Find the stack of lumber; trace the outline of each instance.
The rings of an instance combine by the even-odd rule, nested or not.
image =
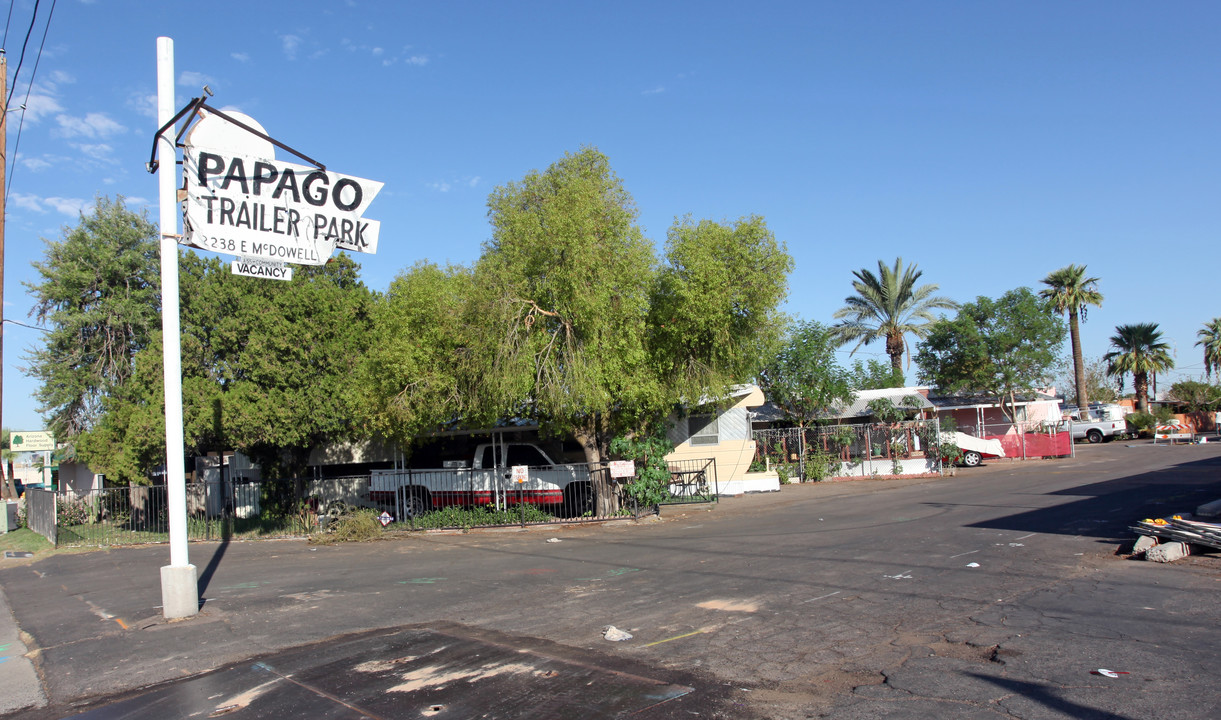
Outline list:
[[[1177,515],[1169,518],[1159,519],[1147,519],[1130,528],[1136,533],[1164,540],[1182,542],[1221,550],[1221,524],[1195,521]]]

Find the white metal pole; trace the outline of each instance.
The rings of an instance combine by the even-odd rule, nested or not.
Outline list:
[[[171,565],[162,568],[163,612],[167,618],[191,616],[198,613],[198,593],[195,567],[189,561],[187,536],[181,377],[181,353],[179,301],[178,242],[178,211],[176,199],[177,153],[174,143],[174,128],[158,137],[160,240],[164,383],[165,391],[166,476]],[[174,62],[173,39],[159,36],[157,43],[158,128],[170,121],[175,113]]]

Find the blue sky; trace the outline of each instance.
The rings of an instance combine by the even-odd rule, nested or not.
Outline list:
[[[1218,231],[1221,227],[1221,5],[1203,2],[646,2],[375,2],[371,0],[228,2],[58,0],[31,89],[30,78],[51,0],[42,0],[20,76],[13,80],[34,0],[15,0],[5,41],[13,98],[8,130],[9,177],[6,241],[5,317],[29,323],[26,290],[44,238],[57,238],[98,195],[123,195],[155,219],[156,179],[144,171],[155,127],[155,39],[162,34],[175,39],[178,108],[208,83],[216,106],[248,112],[275,137],[341,172],[386,183],[367,215],[382,222],[379,254],[359,257],[367,285],[379,290],[418,259],[471,263],[489,236],[485,200],[492,190],[587,144],[601,149],[636,200],[645,232],[660,246],[676,216],[728,220],[759,213],[796,257],[787,311],[827,323],[850,291],[851,271],[902,255],[957,301],[999,295],[1070,263],[1086,263],[1107,299],[1083,327],[1085,354],[1101,356],[1117,324],[1158,321],[1173,345],[1180,376],[1203,373],[1195,331],[1218,314]],[[21,358],[41,333],[5,324],[3,424],[20,430],[41,427]],[[881,345],[856,355],[883,358]]]

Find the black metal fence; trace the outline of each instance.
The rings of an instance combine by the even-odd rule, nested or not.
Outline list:
[[[937,420],[916,420],[891,423],[836,425],[758,430],[754,432],[756,455],[753,463],[756,469],[776,469],[786,477],[809,480],[866,475],[907,475],[941,472],[942,459],[936,448],[941,438]]]
[[[283,480],[191,483],[186,486],[187,530],[189,540],[249,539],[304,536],[321,530],[351,512],[385,513],[388,530],[422,530],[597,521],[618,518],[637,518],[656,509],[638,501],[632,479],[612,479],[607,463],[530,467],[522,477],[507,469],[384,470],[356,476]],[[167,486],[110,487],[85,493],[30,490],[27,494],[29,526],[59,546],[100,546],[169,542]],[[689,460],[670,463],[670,486],[661,490],[665,503],[716,502],[717,485],[714,460]]]

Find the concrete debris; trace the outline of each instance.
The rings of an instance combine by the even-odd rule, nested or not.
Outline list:
[[[1181,545],[1189,551],[1191,546],[1221,550],[1221,524],[1192,520],[1190,514],[1184,513],[1167,518],[1145,519],[1130,528],[1139,535],[1157,539],[1159,543],[1156,547],[1146,548],[1145,555],[1146,559],[1161,562],[1169,562],[1187,556],[1188,552],[1180,553],[1176,550],[1159,550],[1170,545]]]
[[[1179,542],[1169,542],[1165,543],[1161,543],[1150,549],[1145,553],[1146,560],[1157,562],[1172,562],[1187,557],[1190,553],[1190,548],[1187,543]]]
[[[1145,535],[1141,535],[1137,540],[1133,547],[1133,554],[1142,554],[1158,544],[1158,541],[1156,537]]]
[[[632,639],[633,635],[625,631],[619,629],[612,625],[605,627],[603,634],[604,639],[614,642],[624,641]]]

